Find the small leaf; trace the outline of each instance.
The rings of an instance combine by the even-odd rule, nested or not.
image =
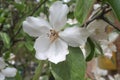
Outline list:
[[[1,17],[0,15],[0,23],[4,22],[5,21],[5,17]]]
[[[90,52],[86,59],[86,61],[89,61],[94,57],[95,53],[94,55],[95,47],[94,43],[89,37],[88,40],[89,45],[90,49]]]
[[[86,80],[84,79],[85,77],[86,63],[82,52],[80,48],[77,48],[69,47],[69,51],[71,52],[67,55],[66,61],[56,64],[51,63],[53,64],[51,64],[51,69],[52,73],[56,80]]]
[[[82,25],[84,23],[88,15],[91,10],[92,6],[95,1],[96,0],[76,0],[75,16],[76,18]]]
[[[120,21],[120,6],[119,8],[120,4],[120,0],[106,0],[111,6],[113,10],[119,21]]]
[[[5,51],[3,56],[6,61],[9,57],[10,58],[11,51],[10,53],[10,51],[6,51],[6,53]]]
[[[27,41],[25,42],[25,46],[29,51],[33,51],[33,42],[31,41]]]
[[[4,45],[6,48],[10,48],[10,38],[8,34],[3,32],[0,32],[0,36],[4,44]]]

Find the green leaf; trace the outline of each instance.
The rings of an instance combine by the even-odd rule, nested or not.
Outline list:
[[[82,25],[84,23],[89,13],[90,12],[94,2],[96,1],[94,0],[76,0],[75,16],[76,18]]]
[[[6,51],[6,53],[5,51],[3,56],[6,61],[9,57],[10,58],[11,51],[10,53],[10,51]]]
[[[5,21],[5,17],[1,17],[0,15],[0,23],[4,22]]]
[[[89,37],[88,40],[87,40],[89,44],[90,50],[90,52],[88,56],[86,57],[86,61],[89,61],[93,58],[95,54],[94,55],[95,47],[94,43]]]
[[[29,51],[33,51],[33,42],[31,41],[27,41],[25,42],[25,46]]]
[[[106,0],[111,6],[115,14],[119,21],[120,21],[120,0]]]
[[[86,80],[84,79],[85,77],[86,63],[82,52],[80,48],[77,48],[69,47],[69,52],[70,52],[67,56],[66,61],[56,64],[51,63],[53,64],[51,64],[51,69],[52,73],[56,80]]]
[[[6,48],[10,48],[10,38],[8,34],[3,32],[0,32],[0,36],[3,41],[4,45]]]

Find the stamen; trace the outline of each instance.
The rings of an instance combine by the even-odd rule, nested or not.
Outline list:
[[[57,32],[54,30],[50,30],[50,37],[49,35],[50,39],[51,43],[52,42],[56,40],[59,36],[58,37],[58,32]]]

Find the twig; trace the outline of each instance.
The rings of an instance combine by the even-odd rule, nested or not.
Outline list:
[[[112,10],[111,8],[107,10],[103,10],[99,15],[95,16],[91,19],[81,26],[82,27],[86,26],[93,21],[97,19],[102,19],[103,16]]]
[[[42,5],[43,4],[49,0],[45,0],[35,8],[29,16],[32,16]]]
[[[112,26],[117,30],[120,31],[120,29],[115,25],[111,22],[105,17],[103,15],[102,19],[106,22]]]

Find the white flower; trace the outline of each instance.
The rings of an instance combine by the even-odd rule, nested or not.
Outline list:
[[[94,63],[94,65],[92,71],[94,75],[95,79],[96,80],[106,80],[101,76],[105,76],[109,73],[108,72],[107,70],[100,69],[98,66],[97,58],[95,58]]]
[[[86,33],[86,34],[79,32],[82,31],[88,31],[83,28],[81,29],[77,27],[74,27],[68,28],[63,31],[61,31],[65,24],[66,24],[67,18],[67,13],[69,12],[68,7],[67,5],[62,3],[63,2],[57,1],[50,7],[49,12],[50,12],[49,19],[49,23],[45,20],[41,18],[32,17],[28,17],[23,23],[23,30],[31,36],[38,37],[35,42],[34,47],[36,51],[36,55],[35,55],[37,59],[44,60],[48,59],[50,61],[57,64],[57,63],[65,60],[66,59],[66,55],[69,53],[68,48],[68,43],[70,46],[77,47],[81,44],[85,42],[89,34]]]
[[[1,70],[2,74],[6,76],[7,77],[14,77],[15,76],[17,72],[16,68],[14,68],[6,67],[5,69]]]
[[[104,40],[100,42],[100,44],[104,54],[105,54],[106,57],[111,58],[112,57],[112,53],[117,51],[116,48],[116,47],[113,43],[108,40]]]
[[[102,20],[96,20],[92,22],[87,26],[87,28],[89,31],[90,33],[91,31],[91,36],[89,37],[91,37],[97,41],[104,40],[106,40],[108,35],[107,34],[105,31],[105,28],[109,25],[107,23]]]
[[[0,80],[5,80],[5,76],[1,73],[0,74]]]
[[[5,77],[14,77],[16,74],[17,70],[14,68],[6,67],[7,65],[4,61],[4,60],[1,56],[0,59],[0,80],[5,80]]]
[[[111,58],[112,57],[112,53],[115,52],[117,52],[117,50],[116,46],[113,42],[118,38],[119,34],[115,32],[112,32],[108,34],[108,40],[101,40],[100,43],[102,49],[104,54],[105,54],[106,57]]]

